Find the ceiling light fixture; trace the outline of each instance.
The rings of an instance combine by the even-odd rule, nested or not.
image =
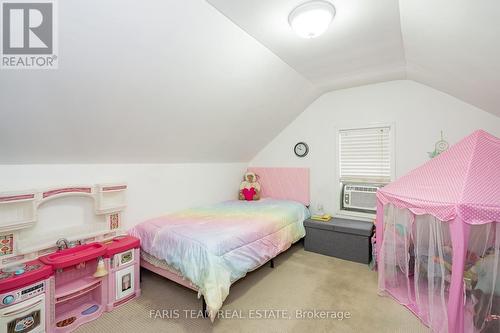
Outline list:
[[[310,1],[302,4],[295,8],[290,14],[288,18],[289,23],[295,33],[299,36],[305,38],[314,38],[319,36],[327,30],[336,13],[335,8],[330,2],[318,0],[319,1]]]

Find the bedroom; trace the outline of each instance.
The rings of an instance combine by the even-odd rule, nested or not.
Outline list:
[[[217,0],[159,1],[1,0],[2,58],[0,73],[0,234],[1,304],[0,333],[19,327],[21,332],[243,331],[436,332],[496,332],[500,324],[500,281],[495,276],[499,258],[498,204],[500,115],[499,12],[498,2],[385,0],[381,1]],[[416,291],[423,278],[432,285],[436,307],[423,305]],[[480,290],[476,263],[490,268],[484,273],[493,285]],[[367,195],[373,206],[364,208],[345,200],[346,196]],[[332,215],[327,222],[309,220],[309,215]],[[173,234],[200,241],[201,246],[174,238]],[[219,262],[221,250],[238,254]],[[465,229],[452,230],[459,216]],[[162,260],[176,267],[172,272],[161,265]],[[126,233],[140,237],[140,244],[131,237],[119,238]],[[243,180],[246,171],[253,171],[256,176]],[[399,256],[389,251],[389,243],[399,250]],[[463,296],[467,306],[459,306],[457,299]],[[463,194],[474,185],[473,196]],[[390,288],[408,284],[408,290]],[[481,214],[476,207],[492,208]],[[426,170],[425,177],[411,170]],[[30,307],[17,316],[10,313]],[[374,199],[383,206],[375,211]],[[423,215],[437,220],[420,220]],[[427,253],[418,252],[426,244]]]

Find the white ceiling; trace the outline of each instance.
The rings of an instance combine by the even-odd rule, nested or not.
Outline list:
[[[147,162],[221,162],[248,161],[317,97],[318,93],[309,82],[284,63],[274,54],[236,26],[203,0],[164,1],[160,0],[67,0],[59,2],[59,70],[0,70],[0,163],[84,163]]]
[[[306,40],[296,37],[287,24],[288,13],[303,0],[208,0],[165,1],[161,0],[66,0],[58,3],[59,31],[59,70],[0,71],[0,163],[232,162],[249,160],[324,91],[394,79],[409,78],[434,87],[500,116],[500,2],[493,0],[472,1],[468,0],[332,0],[337,9],[337,16],[326,34],[317,39]]]
[[[326,33],[315,39],[305,39],[297,37],[290,27],[288,21],[288,16],[291,11],[306,0],[207,0],[216,8],[267,47],[314,84],[323,90],[329,90],[382,81],[405,78],[405,62],[401,34],[398,0],[338,0],[333,2],[336,8],[336,16]]]
[[[420,0],[416,1],[408,0],[400,0],[402,27],[407,64],[407,77],[448,93],[500,117],[500,0],[483,0],[479,1],[461,0]]]
[[[288,25],[287,18],[291,10],[307,0],[207,0],[222,13],[266,46],[320,89],[324,91],[395,79],[409,78],[439,89],[496,115],[500,116],[500,7],[500,1],[492,0],[475,1],[465,0],[330,0],[336,8],[337,14],[328,31],[317,39],[303,39],[296,36]]]

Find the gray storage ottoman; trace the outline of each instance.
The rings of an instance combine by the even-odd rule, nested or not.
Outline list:
[[[373,231],[373,223],[346,219],[334,218],[328,222],[315,221],[310,219],[303,222],[306,230],[305,242],[304,244],[305,250],[336,257],[347,260],[368,264],[371,259],[371,238]]]

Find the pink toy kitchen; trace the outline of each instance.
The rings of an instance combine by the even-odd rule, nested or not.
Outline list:
[[[36,190],[0,193],[0,333],[71,332],[81,325],[96,319],[102,315],[140,296],[139,274],[140,244],[138,239],[127,235],[122,228],[122,213],[126,206],[126,184],[101,184],[90,186],[70,186]]]

